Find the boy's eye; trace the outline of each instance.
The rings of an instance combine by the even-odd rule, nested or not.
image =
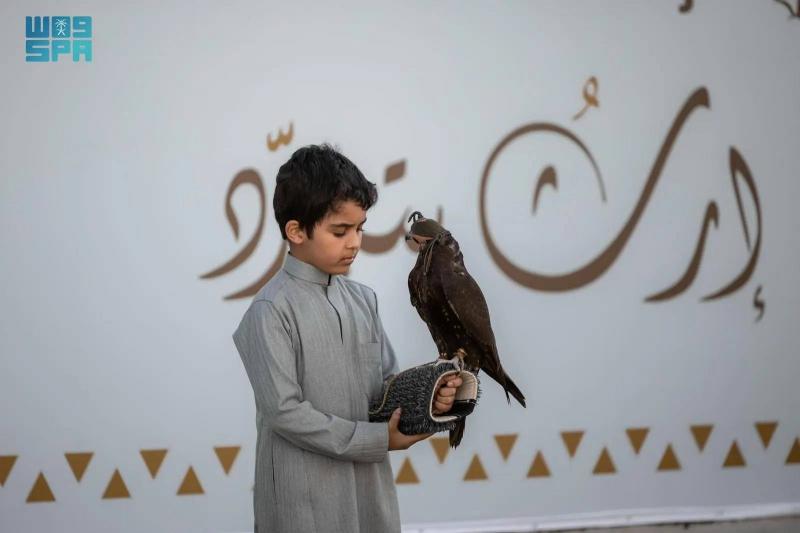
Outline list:
[[[346,234],[346,232],[333,232],[333,235],[337,237],[344,237]],[[363,225],[362,227],[358,227],[356,231],[359,232],[363,232]]]

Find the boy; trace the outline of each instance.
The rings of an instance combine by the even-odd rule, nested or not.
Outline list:
[[[309,146],[297,150],[278,172],[273,205],[279,228],[290,249],[282,269],[256,294],[233,337],[255,394],[257,437],[254,501],[255,532],[387,532],[400,530],[398,503],[387,451],[406,448],[431,435],[408,436],[398,432],[399,409],[388,423],[368,423],[368,401],[381,393],[382,383],[398,369],[395,354],[380,320],[376,295],[370,288],[345,277],[360,248],[366,212],[377,201],[377,191],[352,162],[329,146]],[[446,412],[451,407],[459,380],[444,386],[437,392],[436,409]]]

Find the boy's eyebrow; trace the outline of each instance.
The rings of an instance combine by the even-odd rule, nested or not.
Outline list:
[[[338,223],[336,224],[331,224],[330,227],[333,228],[340,228],[338,227],[345,228],[349,228],[355,226],[355,224],[342,223]],[[367,220],[366,216],[365,219],[359,224],[364,224]]]

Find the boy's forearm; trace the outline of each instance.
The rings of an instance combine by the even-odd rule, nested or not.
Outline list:
[[[373,423],[365,421],[352,421],[318,411],[308,402],[302,402],[265,418],[268,426],[281,436],[301,448],[336,459],[360,462],[382,462],[388,452],[388,425],[384,423]]]

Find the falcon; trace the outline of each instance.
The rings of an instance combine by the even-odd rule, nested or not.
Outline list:
[[[484,296],[479,286],[466,270],[458,242],[451,234],[435,220],[426,218],[417,210],[407,220],[412,224],[406,240],[412,240],[419,246],[416,263],[409,275],[408,283],[411,302],[428,327],[441,359],[451,360],[461,368],[477,373],[481,369],[503,388],[509,403],[511,395],[525,408],[525,397],[504,370],[500,362],[488,309]],[[450,445],[454,448],[462,441],[464,427],[464,418],[449,436]]]

